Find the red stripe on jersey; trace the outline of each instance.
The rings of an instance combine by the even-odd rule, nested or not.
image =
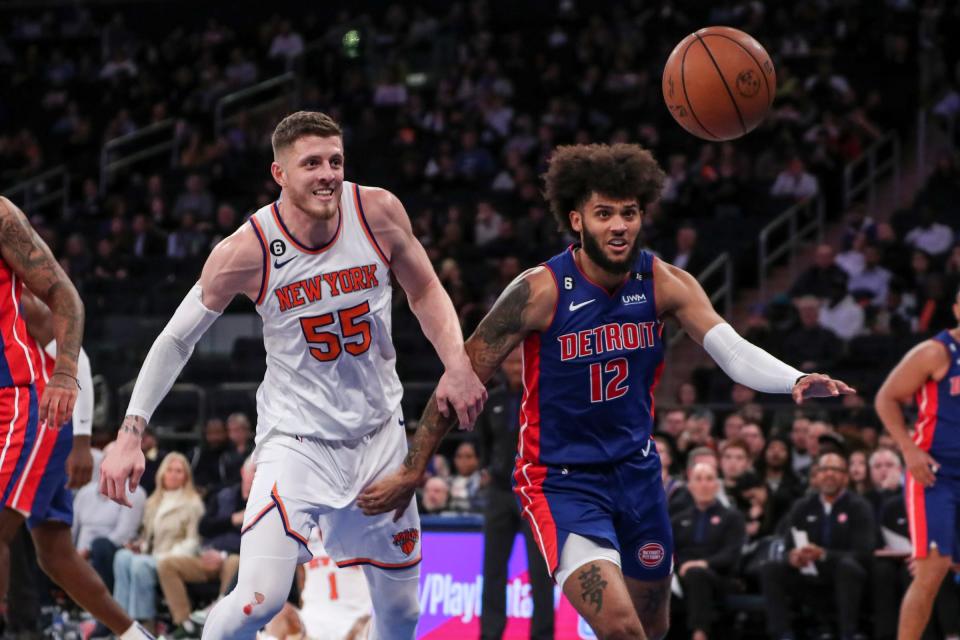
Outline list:
[[[0,331],[3,341],[3,355],[6,359],[13,385],[25,386],[34,383],[39,362],[28,346],[29,338],[24,320],[20,313],[20,302],[23,284],[5,262],[0,261]]]
[[[559,565],[559,555],[556,524],[543,489],[547,474],[547,466],[522,461],[518,459],[515,475],[516,485],[515,492],[520,499],[523,516],[529,523],[535,539],[547,565],[549,573],[553,575]]]
[[[519,452],[521,460],[539,462],[540,446],[539,376],[540,358],[540,333],[535,332],[528,335],[524,340],[522,356],[523,372],[523,392],[520,411],[520,425]]]
[[[908,470],[906,476],[907,484],[905,494],[906,508],[913,550],[914,557],[920,559],[927,557],[929,549],[928,535],[926,521],[925,493],[923,485],[917,482]]]
[[[26,426],[29,419],[29,409],[30,397],[29,388],[16,386],[0,388],[0,415],[3,421],[0,425],[0,467],[0,498],[4,495],[22,452],[27,432]]]
[[[33,502],[60,433],[59,429],[48,428],[45,422],[38,426],[38,436],[26,465],[21,474],[19,483],[8,500],[7,506],[18,510],[24,513],[31,513]]]
[[[929,451],[933,441],[936,427],[938,404],[938,382],[930,380],[919,390],[916,396],[918,407],[918,417],[915,430],[914,441],[922,451]]]
[[[655,391],[660,381],[664,368],[665,363],[662,360],[656,367],[652,383],[650,387],[650,414],[651,418],[655,418]]]

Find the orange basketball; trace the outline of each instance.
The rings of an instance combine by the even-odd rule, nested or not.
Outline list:
[[[691,134],[703,139],[713,141],[731,140],[744,135],[756,127],[764,118],[773,102],[776,88],[776,76],[773,64],[763,46],[747,33],[730,27],[714,26],[698,30],[684,38],[672,51],[664,68],[662,87],[665,102],[674,119]]]

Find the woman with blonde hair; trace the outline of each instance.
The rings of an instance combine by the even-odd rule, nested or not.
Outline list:
[[[191,556],[196,554],[199,548],[198,524],[204,510],[203,503],[193,483],[189,462],[185,456],[176,451],[165,456],[156,473],[156,489],[146,501],[140,538],[117,553],[114,560],[114,572],[115,576],[114,597],[132,618],[141,622],[151,630],[156,613],[157,575],[156,566],[159,559],[175,555]]]

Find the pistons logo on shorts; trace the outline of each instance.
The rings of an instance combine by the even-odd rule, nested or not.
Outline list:
[[[404,554],[409,556],[413,552],[417,542],[419,541],[420,533],[418,529],[411,528],[398,532],[393,535],[393,545],[399,547]]]
[[[666,555],[664,547],[659,542],[648,542],[640,547],[637,552],[637,558],[643,567],[649,569],[653,569],[659,566],[663,561]]]

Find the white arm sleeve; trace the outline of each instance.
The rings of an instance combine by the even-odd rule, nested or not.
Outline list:
[[[207,308],[202,304],[201,289],[199,282],[190,290],[152,346],[145,359],[134,387],[126,414],[142,417],[148,422],[156,408],[168,392],[192,353],[196,342],[222,313]]]
[[[72,420],[73,435],[92,435],[92,422],[94,407],[94,393],[90,360],[81,346],[77,363],[77,378],[79,389],[73,413]],[[56,358],[56,341],[52,340],[45,348],[46,352]]]
[[[711,328],[704,336],[703,347],[724,372],[734,381],[761,392],[768,393],[791,393],[796,382],[804,373],[791,366],[784,363],[770,354],[742,338],[728,323],[720,323]]]

